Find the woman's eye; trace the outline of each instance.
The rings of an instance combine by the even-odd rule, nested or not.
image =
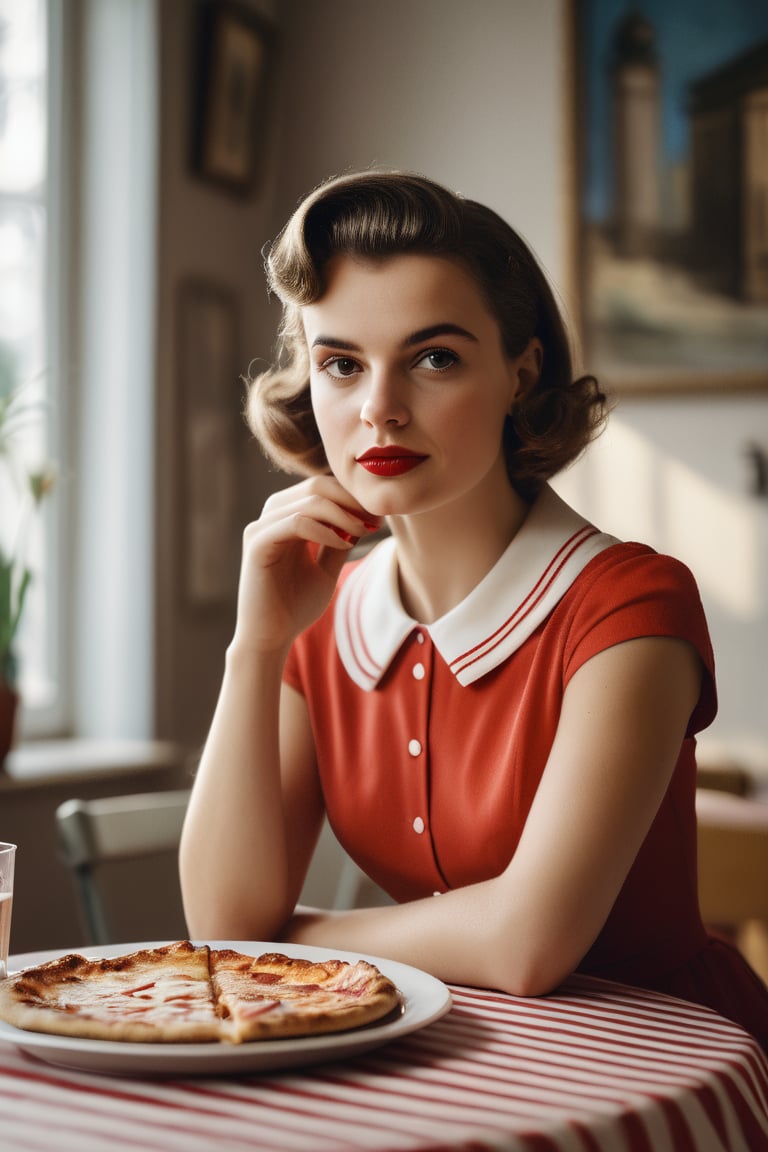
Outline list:
[[[332,378],[341,379],[347,378],[355,374],[359,369],[357,362],[351,358],[347,357],[338,356],[329,359],[323,363],[322,367]]]
[[[434,349],[424,354],[418,361],[416,367],[424,367],[432,371],[441,372],[451,367],[458,362],[459,357],[452,351],[445,349]]]

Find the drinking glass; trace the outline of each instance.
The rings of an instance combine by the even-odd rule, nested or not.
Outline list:
[[[0,842],[0,979],[6,978],[10,936],[14,881],[14,868],[16,845]]]

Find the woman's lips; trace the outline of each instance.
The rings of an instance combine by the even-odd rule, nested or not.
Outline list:
[[[416,468],[428,458],[426,455],[415,453],[405,448],[394,447],[371,449],[356,458],[356,462],[372,474],[387,477],[392,477],[402,475]]]

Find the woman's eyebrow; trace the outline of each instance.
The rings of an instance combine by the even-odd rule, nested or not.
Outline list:
[[[444,322],[418,330],[406,337],[403,341],[403,346],[408,347],[415,345],[442,335],[455,335],[476,342],[478,338],[469,331],[459,325],[449,322]],[[312,347],[323,346],[351,352],[360,352],[361,348],[353,342],[328,335],[320,334],[312,340]]]
[[[319,335],[312,340],[312,347],[320,346],[355,352],[361,351],[360,347],[352,342],[330,336],[323,335]]]
[[[445,322],[421,329],[408,336],[403,342],[405,346],[415,345],[442,335],[455,335],[477,343],[477,337],[459,325],[449,322]]]

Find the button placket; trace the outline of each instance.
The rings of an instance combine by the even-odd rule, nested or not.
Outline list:
[[[418,692],[419,686],[424,694],[414,712],[419,716],[423,731],[408,740],[408,753],[414,760],[422,762],[417,766],[421,769],[422,786],[421,791],[424,803],[428,794],[427,779],[428,768],[425,759],[427,714],[428,716],[427,697],[429,689],[425,660],[428,660],[428,653],[424,650],[423,658],[412,660],[410,671],[414,690]],[[421,836],[427,831],[426,810],[413,816],[411,826],[414,834]],[[422,631],[417,631],[415,635],[416,644],[425,650],[425,637]],[[412,656],[422,656],[417,649]]]

